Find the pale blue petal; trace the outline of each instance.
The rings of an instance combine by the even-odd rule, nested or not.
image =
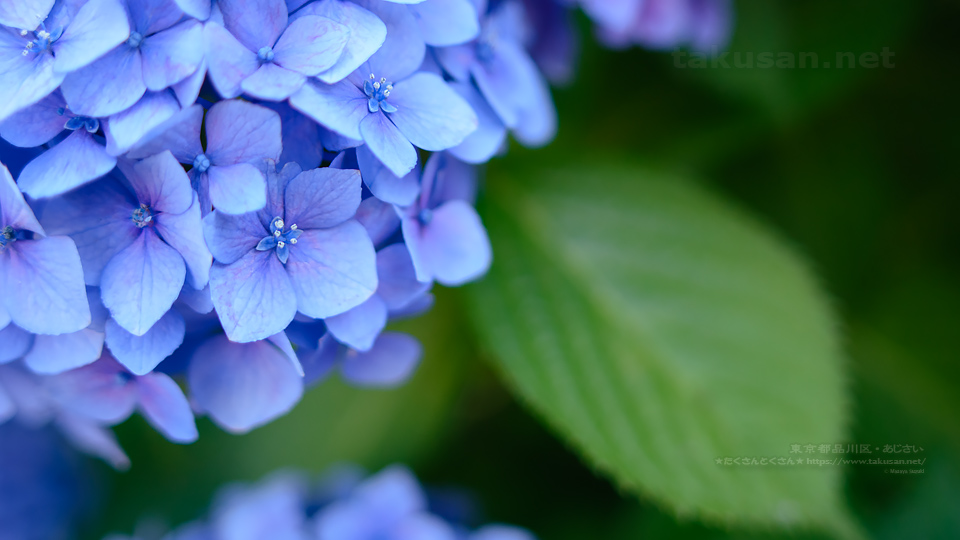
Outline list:
[[[222,325],[228,337],[233,341],[246,342],[262,340],[281,332],[292,321],[297,310],[297,299],[295,290],[285,269],[273,251],[265,252],[253,252],[228,265],[215,264],[211,270],[210,280],[211,296]]]
[[[59,93],[54,92],[36,103],[12,115],[0,124],[0,136],[11,144],[20,147],[35,147],[46,143],[62,132],[67,119],[58,110],[66,105]]]
[[[44,231],[31,208],[27,204],[19,188],[4,165],[0,163],[0,225],[32,231],[40,235],[45,235]]]
[[[397,107],[397,111],[389,115],[391,119],[407,139],[416,146],[431,151],[440,151],[460,144],[469,134],[476,130],[478,123],[477,117],[470,105],[444,82],[439,76],[429,73],[418,73],[403,81],[396,84],[388,101]]]
[[[223,98],[233,98],[241,94],[241,83],[258,69],[259,65],[256,53],[246,48],[228,31],[218,24],[209,21],[204,28],[204,48],[210,81]]]
[[[471,534],[467,540],[537,540],[529,531],[516,527],[494,524],[485,526]]]
[[[396,83],[413,73],[421,66],[427,49],[417,21],[408,7],[378,0],[359,0],[355,3],[377,15],[386,26],[387,34],[383,45],[359,68],[362,72],[360,76],[365,77],[372,73],[378,78],[384,77],[389,81]]]
[[[266,203],[266,184],[262,173],[253,165],[246,163],[240,163],[233,165],[211,167],[207,172],[210,199],[217,210],[230,214],[238,214],[255,211],[263,208]]]
[[[323,82],[331,84],[341,81],[367,61],[383,44],[387,33],[386,26],[375,14],[353,3],[336,0],[323,0],[308,4],[293,16],[316,15],[326,17],[349,28],[349,39],[335,65],[318,75]]]
[[[189,273],[189,285],[198,290],[205,288],[209,279],[209,272],[212,262],[212,256],[204,240],[199,204],[195,200],[192,205],[184,212],[180,214],[158,214],[155,219],[157,231],[164,241],[179,252],[184,259]]]
[[[131,378],[122,376],[127,371],[106,354],[102,359],[94,363],[50,377],[47,381],[50,394],[65,410],[87,418],[111,424],[124,420],[132,414],[137,400],[137,389]]]
[[[23,192],[34,198],[50,197],[64,193],[102,176],[114,168],[116,159],[84,129],[78,129],[60,143],[31,161],[21,173],[18,182]]]
[[[340,224],[354,216],[361,201],[361,185],[360,172],[356,170],[343,170],[331,168],[321,168],[302,172],[287,183],[284,195],[284,220],[291,225],[296,224],[301,230],[329,228]]]
[[[425,42],[429,45],[437,47],[442,47],[465,43],[479,36],[480,28],[477,11],[473,3],[469,0],[426,0],[410,8],[417,19]]]
[[[43,19],[50,11],[54,4],[54,0],[3,0],[0,4],[0,25],[7,26],[13,28],[31,31],[35,30]]]
[[[492,258],[492,252],[486,232],[475,209],[463,201],[456,200],[447,202],[432,212],[432,219],[428,225],[422,226],[413,218],[404,219],[402,225],[405,239],[419,279],[423,281],[435,280],[447,286],[457,286],[482,276],[490,266]]]
[[[416,339],[409,335],[385,331],[376,341],[372,349],[364,353],[349,353],[340,368],[343,378],[356,386],[386,388],[399,386],[412,376],[422,357],[422,347]]]
[[[113,319],[108,320],[105,327],[105,334],[106,344],[115,358],[130,371],[136,375],[143,375],[153,370],[159,363],[172,354],[182,344],[186,329],[184,319],[175,309],[171,309],[142,336],[133,335],[124,329]]]
[[[165,151],[128,166],[127,163],[121,163],[121,168],[137,196],[139,204],[145,204],[155,211],[164,213],[177,214],[185,212],[193,204],[194,196],[188,177],[181,166],[169,151]]]
[[[139,102],[124,111],[109,118],[102,123],[103,128],[106,138],[106,152],[114,157],[125,153],[133,147],[152,131],[162,126],[180,112],[180,106],[174,95],[169,92],[147,92]]]
[[[188,20],[171,28],[150,36],[142,42],[140,48],[143,59],[143,77],[148,90],[158,91],[173,85],[185,79],[197,70],[203,58],[204,48],[202,25],[195,20]]]
[[[207,114],[206,123],[207,149],[206,154],[214,165],[226,165],[238,163],[258,163],[263,159],[278,160],[282,150],[280,116],[270,109],[240,100],[220,101],[212,106]]]
[[[208,19],[210,15],[212,0],[174,0],[180,9],[185,13],[199,20],[204,21]]]
[[[35,373],[48,375],[61,373],[93,363],[100,358],[104,342],[104,334],[90,329],[85,329],[77,332],[55,336],[43,335],[38,335],[30,352],[24,359],[25,364]]]
[[[379,280],[377,295],[383,300],[389,311],[402,310],[430,289],[430,284],[419,281],[407,247],[402,243],[397,243],[380,250],[377,255],[377,264]]]
[[[361,139],[360,126],[361,121],[369,115],[367,104],[368,99],[364,92],[348,81],[342,81],[332,85],[325,84],[321,82],[310,81],[301,88],[298,92],[291,96],[289,101],[291,106],[326,127],[346,137],[353,139]]]
[[[242,81],[241,88],[245,94],[261,99],[272,101],[281,101],[289,97],[302,87],[306,81],[306,76],[273,63],[267,63],[260,66],[258,70]]]
[[[0,331],[0,342],[3,346],[0,349],[0,364],[5,364],[23,357],[31,348],[35,340],[34,335],[8,322]]]
[[[269,233],[254,213],[235,215],[224,214],[216,211],[203,218],[203,231],[205,240],[214,258],[221,264],[231,264],[255,248],[256,246]]]
[[[411,171],[416,166],[418,158],[416,150],[410,142],[383,113],[368,114],[360,124],[360,130],[362,137],[368,148],[378,160],[390,170],[395,176],[402,177]]]
[[[368,147],[364,146],[356,148],[356,155],[364,183],[374,195],[378,199],[384,202],[401,206],[408,206],[415,201],[420,192],[420,170],[415,167],[402,177],[396,175],[375,157]]]
[[[63,411],[57,418],[56,423],[57,427],[75,449],[100,458],[104,460],[117,470],[125,470],[129,468],[130,461],[117,441],[112,430],[103,426],[98,422]]]
[[[181,111],[143,137],[141,141],[128,152],[127,157],[134,159],[140,159],[157,154],[165,150],[170,150],[179,162],[192,164],[196,156],[203,152],[200,139],[201,128],[205,111],[201,105],[195,104]]]
[[[345,313],[324,319],[329,330],[338,341],[358,351],[369,351],[380,333],[385,328],[387,321],[387,308],[383,301],[377,294],[361,304]]]
[[[197,440],[198,434],[193,414],[190,405],[179,386],[167,375],[163,373],[152,373],[137,379],[137,386],[139,393],[139,408],[143,415],[149,423],[171,441],[179,443],[189,443]]]
[[[146,91],[143,76],[143,61],[139,50],[126,46],[120,46],[98,60],[66,76],[61,85],[61,91],[74,114],[92,117],[106,117],[123,111],[138,101]]]
[[[400,219],[392,204],[385,203],[376,197],[368,197],[361,204],[357,212],[356,219],[363,225],[375,246],[379,246],[396,232],[400,225]]]
[[[217,4],[223,16],[224,25],[244,46],[252,51],[257,51],[263,47],[273,47],[283,31],[287,26],[287,8],[284,0],[218,0]]]
[[[275,63],[287,69],[309,76],[314,76],[332,67],[340,57],[350,36],[350,29],[328,18],[315,16],[302,16],[291,22],[274,47]]]
[[[462,143],[449,149],[450,154],[465,162],[475,164],[485,163],[502,149],[503,149],[506,141],[506,127],[492,108],[471,83],[454,82],[449,85],[467,101],[478,117],[478,129],[466,137]]]
[[[116,46],[128,39],[130,31],[126,10],[119,0],[89,0],[79,10],[66,27],[62,35],[52,46],[55,58],[54,69],[60,73],[69,73],[85,66],[104,55]]]

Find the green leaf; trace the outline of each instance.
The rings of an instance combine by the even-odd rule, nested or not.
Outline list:
[[[792,457],[791,444],[843,444],[847,412],[842,361],[834,320],[821,292],[798,257],[753,220],[691,182],[645,170],[596,165],[615,161],[595,158],[585,165],[491,172],[484,212],[496,259],[488,278],[470,288],[471,309],[480,335],[517,393],[593,464],[625,488],[669,507],[682,517],[698,517],[707,521],[761,527],[819,528],[856,538],[858,529],[848,521],[841,496],[841,470],[832,466],[723,466],[715,462],[726,457]]]

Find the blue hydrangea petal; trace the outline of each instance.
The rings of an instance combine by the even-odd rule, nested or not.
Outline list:
[[[162,240],[152,228],[146,227],[133,243],[113,257],[103,270],[101,282],[101,290],[103,303],[118,324],[132,334],[142,337],[168,311],[178,296],[185,280],[186,268],[182,255]]]
[[[58,112],[66,105],[58,92],[54,92],[35,104],[23,109],[12,115],[0,124],[0,136],[11,144],[20,147],[35,147],[46,143],[63,131],[66,118]]]
[[[3,55],[0,66],[0,122],[12,114],[37,102],[51,93],[60,85],[64,76],[54,71],[54,60],[49,54],[22,56],[23,40],[12,32],[4,31],[0,33],[0,55]]]
[[[424,540],[458,540],[459,538],[451,526],[438,517],[425,512],[411,516],[403,520],[396,528],[394,534],[396,538]]]
[[[402,223],[403,234],[411,255],[418,277],[421,281],[435,280],[447,286],[458,286],[481,276],[486,272],[492,262],[492,252],[487,234],[475,209],[463,201],[456,200],[448,202],[433,210],[431,223],[422,226],[415,218],[405,218]]]
[[[336,501],[323,508],[318,517],[315,527],[315,532],[317,540],[365,540],[374,537],[379,531],[375,530],[377,522],[376,516],[366,510],[363,506]]]
[[[323,16],[343,25],[349,29],[349,38],[335,65],[317,75],[324,83],[333,84],[344,79],[362,65],[382,46],[386,38],[386,25],[373,13],[351,2],[345,2],[338,0],[323,0],[310,3],[298,11],[293,17],[312,15]]]
[[[350,36],[350,28],[324,17],[312,16],[304,16],[294,20],[284,32],[274,47],[275,57],[274,62],[283,67],[311,77],[334,66],[341,55]]]
[[[475,44],[469,44],[440,48],[435,50],[435,58],[446,74],[448,74],[453,80],[461,82],[469,82],[470,76],[470,69],[473,64],[477,62],[476,48]]]
[[[212,522],[213,533],[210,538],[217,538],[237,540],[254,540],[265,538],[280,540],[307,540],[308,538],[303,532],[305,517],[304,509],[308,503],[308,489],[302,477],[294,473],[276,473],[256,487],[235,489],[221,496],[213,513]]]
[[[78,11],[66,26],[61,37],[51,45],[55,56],[54,70],[59,73],[68,73],[84,67],[107,53],[115,47],[128,39],[130,32],[129,24],[125,7],[117,0],[88,0]]]
[[[241,88],[245,94],[261,99],[273,101],[281,101],[289,97],[302,87],[306,81],[306,76],[273,63],[267,63],[260,66],[258,70],[241,82]]]
[[[142,159],[159,153],[168,149],[180,163],[192,163],[196,156],[203,152],[200,139],[201,128],[205,111],[201,105],[195,104],[181,111],[162,124],[156,127],[127,153],[127,157],[134,159]]]
[[[122,155],[132,148],[150,132],[159,128],[176,116],[181,110],[178,102],[171,92],[147,92],[136,104],[122,112],[110,117],[102,123],[106,141],[106,152],[113,156]]]
[[[375,293],[377,285],[375,254],[373,246],[363,226],[352,220],[331,229],[305,230],[290,253],[290,258],[286,266],[296,295],[298,309],[302,314],[315,318],[325,318],[342,313],[362,303]]]
[[[369,197],[362,201],[355,218],[363,225],[375,246],[379,246],[395,233],[400,225],[400,219],[392,205],[384,202],[376,197]]]
[[[279,162],[284,163],[296,162],[304,170],[318,168],[323,160],[323,147],[319,139],[321,128],[314,121],[291,108],[286,102],[282,103],[263,103],[268,107],[277,112],[281,118],[283,147]]]
[[[194,203],[194,195],[189,179],[181,166],[169,151],[165,151],[133,164],[126,162],[121,162],[121,168],[134,191],[140,204],[146,204],[153,211],[171,214],[179,214],[184,212]]]
[[[21,358],[30,350],[34,343],[36,336],[10,323],[9,317],[6,322],[0,321],[0,341],[3,345],[0,349],[0,364],[5,364]],[[5,314],[5,307],[1,315]]]
[[[362,192],[360,172],[356,170],[344,170],[329,168],[306,170],[290,180],[284,192],[284,220],[291,225],[296,224],[301,230],[329,228],[340,224],[354,216],[360,204]]]
[[[529,531],[515,527],[495,524],[482,527],[470,535],[467,540],[537,540]]]
[[[382,113],[368,115],[361,121],[360,130],[363,139],[372,154],[397,177],[402,177],[409,173],[417,165],[418,157],[415,148],[393,123]]]
[[[0,384],[0,427],[17,414],[17,406],[13,399],[5,389]]]
[[[126,0],[132,23],[131,31],[136,31],[145,36],[153,35],[171,27],[184,17],[173,0]]]
[[[262,239],[270,233],[253,213],[231,215],[218,212],[214,212],[203,218],[203,232],[205,241],[217,262],[228,265],[233,263],[255,248]]]
[[[195,201],[184,213],[174,214],[163,213],[156,216],[156,228],[161,237],[183,257],[187,267],[190,286],[198,290],[205,288],[209,280],[209,272],[212,262],[212,256],[204,240],[199,201]]]
[[[223,16],[224,26],[232,34],[247,48],[252,51],[257,51],[261,48],[274,46],[281,34],[287,26],[288,20],[287,8],[284,0],[218,0],[217,4]]]
[[[399,386],[409,379],[419,364],[422,354],[422,347],[416,339],[406,334],[390,332],[383,332],[369,351],[361,353],[354,351],[348,353],[340,368],[344,379],[355,385],[365,387],[389,388]]]
[[[31,31],[35,30],[39,25],[45,15],[49,13],[54,4],[54,0],[7,0],[0,3],[0,25]]]
[[[274,232],[270,225],[277,216],[286,219],[284,209],[284,196],[288,183],[303,171],[296,163],[287,163],[278,171],[275,163],[268,161],[263,161],[261,169],[266,178],[267,190],[267,204],[257,214],[269,234]],[[288,227],[296,222],[287,222]]]
[[[406,467],[399,465],[395,465],[385,469],[362,482],[354,491],[351,496],[352,502],[366,507],[371,517],[375,516],[383,523],[394,525],[404,518],[427,509],[427,499],[414,474]]]
[[[171,87],[179,102],[182,108],[186,108],[196,103],[203,84],[207,79],[207,62],[204,57],[195,72]]]
[[[506,127],[492,108],[471,83],[454,82],[449,85],[460,95],[464,98],[477,115],[478,121],[478,129],[466,137],[462,143],[449,149],[450,154],[465,162],[475,164],[485,163],[505,147],[506,139]]]
[[[353,139],[362,139],[359,125],[369,115],[367,103],[368,99],[361,89],[348,81],[344,81],[331,85],[311,81],[304,85],[298,92],[291,96],[289,101],[291,106],[326,127],[346,137]]]
[[[226,336],[218,336],[211,339],[197,349],[192,358],[188,372],[188,379],[193,398],[199,408],[209,414],[216,423],[230,432],[243,433],[268,422],[290,410],[300,399],[303,389],[302,380],[283,353],[271,342],[236,343],[229,341]]]
[[[477,11],[473,3],[469,0],[427,0],[410,8],[417,18],[424,39],[427,44],[436,47],[450,46],[468,42],[477,37],[480,31],[479,21]]]
[[[174,0],[177,5],[184,13],[201,21],[204,21],[208,19],[210,15],[212,4],[211,0]]]
[[[266,186],[263,174],[255,167],[247,163],[239,163],[234,165],[211,167],[207,172],[210,199],[217,210],[230,214],[239,214],[258,210],[266,204]]]
[[[249,342],[265,339],[282,331],[293,319],[297,310],[296,291],[284,267],[273,252],[251,252],[229,265],[215,264],[211,270],[210,278],[211,296],[227,336],[235,342]]]
[[[183,342],[186,326],[183,318],[175,309],[171,309],[142,336],[133,335],[124,329],[113,319],[108,320],[105,326],[105,343],[115,358],[134,375],[145,375],[154,369],[159,363],[172,354]]]
[[[359,0],[355,3],[377,15],[387,27],[387,34],[383,44],[360,69],[360,77],[366,77],[372,73],[378,78],[384,77],[389,81],[397,82],[414,73],[421,65],[425,56],[426,46],[419,28],[419,24],[410,9],[405,6],[379,0]]]
[[[389,311],[402,310],[430,289],[430,284],[419,281],[407,247],[402,242],[385,247],[377,253],[377,263],[379,283],[377,294],[384,302]]]
[[[467,102],[454,91],[438,76],[431,73],[420,72],[395,85],[389,100],[399,110],[389,115],[391,119],[403,135],[416,146],[431,151],[440,151],[460,144],[469,134],[476,130],[478,123],[477,116]]]
[[[10,316],[1,302],[0,304],[0,331],[8,327],[12,321]],[[4,363],[1,359],[0,363]]]
[[[369,351],[373,346],[374,342],[386,325],[388,313],[386,305],[378,295],[374,295],[368,300],[356,307],[339,315],[327,318],[325,322],[329,330],[338,341],[358,351]]]
[[[48,237],[36,240],[19,240],[7,246],[4,254],[0,254],[0,282],[4,283],[5,291],[2,298],[7,311],[16,325],[32,333],[53,335],[78,331],[90,325],[91,319],[79,256],[74,241],[65,237]]]
[[[210,81],[223,98],[232,98],[241,95],[241,83],[260,67],[256,53],[251,51],[241,43],[228,31],[217,23],[210,22],[205,25],[203,32],[205,54]]]
[[[56,425],[61,434],[68,440],[71,446],[82,452],[101,458],[117,470],[126,470],[131,465],[128,457],[120,446],[112,430],[102,425],[97,421],[64,411],[56,419]]]
[[[48,375],[61,373],[93,363],[101,357],[104,341],[104,334],[87,328],[76,332],[54,336],[44,335],[38,335],[30,352],[24,358],[25,364],[35,373]]]
[[[21,172],[18,182],[23,192],[35,198],[44,198],[62,194],[98,178],[111,171],[116,164],[116,158],[109,155],[104,147],[86,130],[77,129],[65,139],[30,162]]]
[[[278,160],[282,150],[280,116],[270,109],[241,100],[229,100],[216,103],[208,112],[206,122],[207,148],[206,153],[214,165],[225,165],[237,163],[256,163],[263,159]]]
[[[143,60],[139,49],[121,46],[88,65],[67,75],[61,85],[61,90],[72,111],[77,114],[92,117],[105,117],[121,112],[136,103],[146,92],[146,86],[143,79]]]
[[[404,206],[412,204],[420,193],[420,170],[415,167],[402,177],[398,177],[377,158],[365,145],[356,149],[357,160],[363,179],[364,184],[369,188],[376,198],[384,202]]]
[[[729,42],[732,32],[733,6],[729,0],[714,0],[693,3],[692,26],[692,48],[701,51],[713,51],[723,49]]]
[[[27,204],[19,188],[4,165],[0,164],[0,227],[10,226],[16,229],[29,230],[41,235],[45,233],[32,210]]]
[[[137,378],[137,387],[139,394],[139,408],[146,420],[156,429],[171,441],[179,443],[189,443],[197,440],[198,434],[193,414],[190,405],[179,386],[167,375],[163,373],[156,372]]]
[[[143,78],[148,89],[154,91],[162,90],[183,80],[196,71],[202,61],[204,52],[203,27],[198,21],[188,20],[171,28],[150,36],[140,46],[143,60]]]
[[[110,424],[119,422],[129,417],[135,408],[137,397],[136,385],[132,383],[132,377],[125,377],[126,370],[107,354],[97,362],[50,377],[47,382],[51,395],[64,409],[87,418]]]

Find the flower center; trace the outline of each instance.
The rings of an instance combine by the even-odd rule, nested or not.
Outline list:
[[[0,233],[0,250],[4,249],[8,244],[16,240],[16,234],[12,227],[6,226]]]
[[[397,108],[386,101],[393,89],[393,85],[384,78],[377,80],[374,74],[370,74],[369,79],[364,81],[363,90],[368,98],[368,108],[371,113],[375,113],[381,110],[387,113],[391,113],[396,112]]]
[[[417,216],[418,221],[424,226],[429,225],[433,218],[433,211],[427,208],[423,208]]]
[[[130,33],[127,43],[131,48],[138,48],[141,44],[145,36],[138,32],[134,31]]]
[[[211,163],[209,159],[205,154],[201,153],[195,159],[193,163],[193,168],[199,173],[203,173],[207,171],[210,167]]]
[[[284,229],[285,225],[283,219],[279,217],[275,217],[271,222],[270,227],[271,235],[264,238],[260,241],[256,247],[257,251],[268,251],[272,249],[276,251],[277,257],[285,265],[288,259],[290,246],[297,244],[298,238],[303,232],[298,229],[296,224],[291,225],[288,229]]]
[[[261,47],[258,52],[258,59],[261,64],[266,63],[272,62],[274,59],[274,52],[271,47]]]
[[[25,47],[22,52],[23,57],[32,52],[38,54],[48,50],[52,44],[62,35],[63,27],[58,27],[51,32],[46,29],[42,22],[39,27],[33,33],[34,38],[26,43]],[[30,33],[25,30],[20,30],[20,36],[26,36]]]
[[[154,215],[149,207],[142,203],[141,206],[133,211],[131,219],[136,226],[141,229],[152,224]]]
[[[86,129],[90,133],[96,133],[99,128],[99,119],[83,116],[73,116],[67,120],[64,126],[65,129],[73,131],[82,128]],[[61,116],[64,116],[67,110],[65,107],[59,107],[56,112]]]

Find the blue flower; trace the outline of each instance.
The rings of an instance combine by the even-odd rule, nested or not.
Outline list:
[[[228,337],[233,341],[244,342],[260,340],[281,332],[299,312],[311,318],[325,318],[342,313],[361,304],[373,294],[377,286],[375,255],[373,246],[364,228],[352,218],[359,206],[361,191],[359,172],[327,168],[303,171],[295,164],[288,164],[278,173],[269,161],[266,167],[269,188],[267,206],[259,212],[233,216],[216,211],[203,220],[205,236],[217,262],[211,272],[212,299]]]
[[[608,45],[623,46],[635,43],[649,48],[666,50],[688,44],[698,50],[712,52],[726,45],[730,38],[732,18],[732,6],[730,0],[580,0],[584,10],[600,25],[601,37]]]
[[[458,145],[477,128],[478,120],[471,107],[438,76],[432,73],[417,71],[423,61],[425,49],[416,18],[405,6],[385,3],[369,7],[388,25],[387,38],[380,50],[345,80],[331,86],[313,80],[290,98],[291,105],[321,124],[346,137],[364,142],[372,153],[397,176],[405,176],[418,162],[416,147],[431,151],[439,151]]]
[[[307,0],[287,0],[287,6],[291,12],[290,21],[306,16],[321,16],[336,22],[349,29],[348,39],[339,58],[333,66],[317,75],[318,79],[328,84],[332,84],[341,81],[367,61],[384,43],[387,33],[387,28],[383,21],[369,10],[349,0],[322,0],[311,2]]]
[[[91,321],[79,253],[73,240],[62,236],[47,236],[5,167],[0,164],[0,287],[4,291],[0,298],[0,327],[6,327],[5,320],[29,332],[39,334],[60,334],[78,331],[88,326]]]

